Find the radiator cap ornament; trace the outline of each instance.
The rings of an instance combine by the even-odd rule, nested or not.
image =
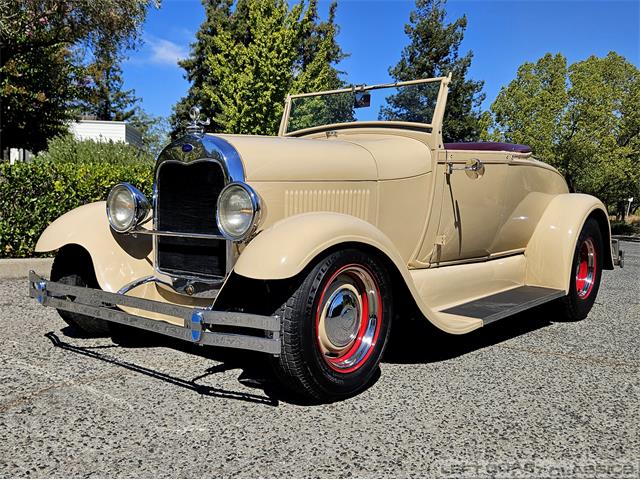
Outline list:
[[[193,134],[204,134],[204,127],[210,125],[210,119],[207,117],[204,119],[201,118],[201,112],[199,106],[192,106],[189,115],[191,119],[191,122],[187,124],[186,129],[188,133]]]

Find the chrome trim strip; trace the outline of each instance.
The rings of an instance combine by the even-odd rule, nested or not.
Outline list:
[[[238,153],[232,145],[222,138],[209,134],[202,135],[194,134],[188,134],[183,137],[173,142],[164,149],[158,156],[155,167],[154,182],[157,181],[157,173],[160,167],[164,162],[171,161],[175,161],[183,163],[191,163],[197,161],[215,161],[220,164],[224,171],[228,182],[243,182],[245,178],[244,166]]]
[[[169,288],[176,293],[188,296],[194,298],[205,298],[213,301],[216,298],[224,280],[222,277],[209,280],[205,282],[200,279],[195,278],[175,277],[167,277],[167,280],[154,275],[150,275],[135,280],[128,283],[118,290],[118,294],[125,294],[139,286],[149,283],[155,283]]]
[[[225,236],[221,235],[208,234],[186,233],[169,231],[165,231],[142,229],[137,229],[129,232],[130,234],[135,235],[139,234],[146,235],[173,237],[193,238],[208,239],[212,239],[225,240]]]
[[[174,274],[167,274],[159,272],[156,277],[161,285],[171,285],[171,288],[178,293],[185,294],[185,289],[187,285],[195,283],[207,285],[214,289],[219,289],[224,281],[225,277],[224,276],[216,277],[210,277],[206,278],[198,277],[188,273],[182,274],[179,277]]]
[[[144,284],[154,282],[163,284],[173,288],[172,285],[154,276],[146,276],[128,283],[118,290],[117,293],[123,295],[137,287]]]

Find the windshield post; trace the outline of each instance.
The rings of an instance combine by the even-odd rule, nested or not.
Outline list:
[[[444,149],[442,133],[443,121],[449,88],[448,86],[452,77],[451,71],[446,78],[442,79],[433,116],[432,122],[436,140],[436,144],[435,148]]]
[[[286,132],[287,126],[288,125],[291,106],[291,94],[288,94],[286,98],[282,117],[281,122],[279,128],[278,136],[284,136]]]

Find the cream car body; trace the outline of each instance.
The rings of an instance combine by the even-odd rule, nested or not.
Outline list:
[[[604,242],[603,268],[613,268],[608,217],[605,205],[592,196],[569,193],[564,179],[554,168],[535,159],[531,152],[508,145],[447,145],[442,142],[442,124],[450,78],[429,79],[440,84],[432,123],[419,127],[401,122],[363,122],[331,125],[288,133],[286,128],[292,97],[288,98],[280,134],[276,137],[192,133],[168,146],[158,158],[158,166],[171,162],[187,165],[197,161],[220,162],[229,180],[245,182],[260,196],[262,208],[254,233],[241,242],[226,241],[226,271],[215,287],[215,296],[189,295],[184,286],[198,278],[187,274],[176,288],[176,278],[157,269],[157,235],[147,234],[158,228],[151,219],[137,227],[137,233],[115,234],[106,218],[104,201],[84,206],[59,218],[44,232],[37,245],[37,252],[49,252],[71,244],[81,245],[91,257],[100,289],[181,306],[215,308],[235,278],[266,282],[294,278],[328,252],[348,246],[376,255],[392,276],[403,283],[406,297],[395,300],[401,303],[411,299],[427,320],[448,333],[467,333],[491,321],[569,293],[577,240],[586,219],[595,218]],[[525,287],[541,287],[544,294],[490,317],[460,313],[456,307]],[[183,318],[123,305],[125,312],[181,326]]]

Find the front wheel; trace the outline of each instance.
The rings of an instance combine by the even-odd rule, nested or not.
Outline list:
[[[75,286],[94,288],[99,288],[91,258],[86,250],[76,245],[68,245],[59,251],[54,260],[51,273],[51,280],[65,284]],[[77,334],[86,337],[104,337],[110,335],[109,323],[104,320],[73,312],[58,310],[59,315]]]
[[[346,397],[366,387],[376,372],[387,342],[392,316],[391,284],[388,273],[375,258],[356,249],[346,249],[328,255],[314,267],[278,312],[281,318],[282,354],[275,362],[277,376],[297,392],[320,401],[328,401]]]
[[[592,307],[599,289],[603,262],[603,239],[598,223],[593,219],[587,219],[577,240],[572,266],[570,287],[568,295],[560,299],[561,304],[565,318],[573,321],[585,319]]]

